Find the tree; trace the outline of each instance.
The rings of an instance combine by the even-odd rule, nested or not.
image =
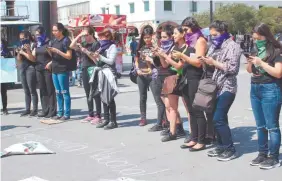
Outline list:
[[[203,28],[208,27],[210,23],[209,12],[202,12],[204,13],[196,14],[195,13],[194,18],[198,21],[199,25]]]
[[[282,31],[282,9],[278,8],[270,7],[264,7],[260,9],[259,8],[258,15],[258,19],[259,21],[267,24],[270,28],[273,33],[281,33]]]
[[[258,20],[257,17],[257,13],[254,7],[251,7],[244,4],[227,4],[229,5],[222,6],[215,10],[214,15],[214,19],[217,20],[222,20],[227,22],[229,27],[229,31],[234,34],[239,33],[237,32],[243,33],[247,33],[251,31],[253,27],[257,24]],[[206,27],[207,21],[209,25],[209,13],[205,12],[204,13],[198,14],[195,17],[198,21],[201,26],[205,25]]]

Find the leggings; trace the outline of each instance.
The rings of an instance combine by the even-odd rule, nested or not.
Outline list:
[[[140,108],[141,118],[142,120],[146,120],[146,112],[147,96],[148,88],[150,87],[152,90],[152,86],[151,81],[152,81],[151,76],[144,76],[142,75],[137,77],[137,82],[139,90],[140,100]]]

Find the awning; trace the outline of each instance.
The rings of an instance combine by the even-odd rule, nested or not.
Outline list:
[[[31,25],[29,26],[37,25],[41,25],[41,24],[40,22],[32,21],[0,21],[0,25],[3,26],[10,26],[25,25]]]

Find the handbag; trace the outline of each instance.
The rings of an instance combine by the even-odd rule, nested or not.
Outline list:
[[[133,81],[133,83],[137,84],[137,73],[135,67],[133,66],[130,71],[129,76],[132,83]]]
[[[216,101],[218,89],[222,87],[223,84],[227,78],[223,81],[221,85],[218,86],[215,81],[211,78],[207,78],[207,72],[205,69],[202,78],[199,83],[198,89],[195,95],[195,97],[192,106],[197,109],[203,111],[208,112],[212,112],[214,109]]]
[[[161,93],[166,95],[169,94],[173,93],[173,92],[176,88],[178,84],[179,76],[177,75],[172,75],[167,77],[166,77],[163,84],[163,88]]]

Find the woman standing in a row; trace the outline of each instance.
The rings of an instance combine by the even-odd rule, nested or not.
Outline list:
[[[56,90],[56,94],[58,106],[57,116],[53,118],[55,119],[66,120],[70,119],[71,103],[71,99],[69,89],[69,69],[72,58],[72,51],[70,48],[71,41],[68,37],[68,31],[61,23],[57,23],[52,27],[52,31],[55,38],[51,45],[47,50],[48,50],[52,57],[52,62],[45,68],[49,69],[51,65],[53,82]]]
[[[53,83],[51,70],[51,66],[50,65],[52,60],[46,49],[49,45],[50,39],[46,36],[45,29],[42,27],[38,27],[35,33],[37,41],[37,47],[33,50],[32,55],[33,55],[33,59],[36,63],[35,67],[36,71],[36,76],[37,82],[39,86],[40,92],[40,96],[42,108],[42,112],[38,114],[38,117],[42,117],[49,118],[56,116],[56,109],[57,111],[55,89]]]
[[[88,116],[81,122],[91,122],[92,124],[96,124],[100,122],[101,120],[101,100],[99,96],[95,96],[94,98],[96,107],[96,114],[94,114],[94,106],[93,99],[89,98],[90,92],[90,85],[89,83],[90,77],[88,74],[88,68],[92,67],[97,66],[91,58],[90,52],[94,52],[93,53],[97,51],[100,47],[100,46],[99,42],[95,39],[94,34],[94,29],[91,27],[86,27],[72,42],[70,46],[70,48],[75,49],[75,50],[80,52],[80,59],[82,62],[82,79],[87,101],[88,109]],[[80,41],[81,43],[79,44],[76,42]]]
[[[35,66],[36,64],[34,59],[32,55],[33,45],[35,44],[31,43],[31,33],[27,31],[23,31],[19,34],[20,42],[20,46],[18,51],[17,52],[17,59],[20,63],[19,68],[20,69],[21,81],[24,90],[25,96],[25,102],[26,106],[25,108],[26,110],[19,116],[25,116],[29,115],[32,116],[36,116],[38,111],[38,96],[36,90],[36,73]],[[31,106],[31,100],[33,104],[33,110],[31,111],[30,112]]]
[[[280,165],[279,160],[279,152],[281,144],[281,133],[279,127],[279,115],[281,110],[282,98],[282,55],[281,57],[282,48],[278,41],[274,37],[266,24],[262,23],[253,28],[253,38],[255,40],[255,47],[257,50],[257,54],[250,56],[248,60],[247,71],[252,74],[251,81],[251,90],[250,95],[253,112],[256,121],[258,140],[258,147],[259,155],[249,163],[253,166],[258,166],[263,169],[269,169],[281,166]],[[268,135],[270,135],[270,143],[268,146]]]

